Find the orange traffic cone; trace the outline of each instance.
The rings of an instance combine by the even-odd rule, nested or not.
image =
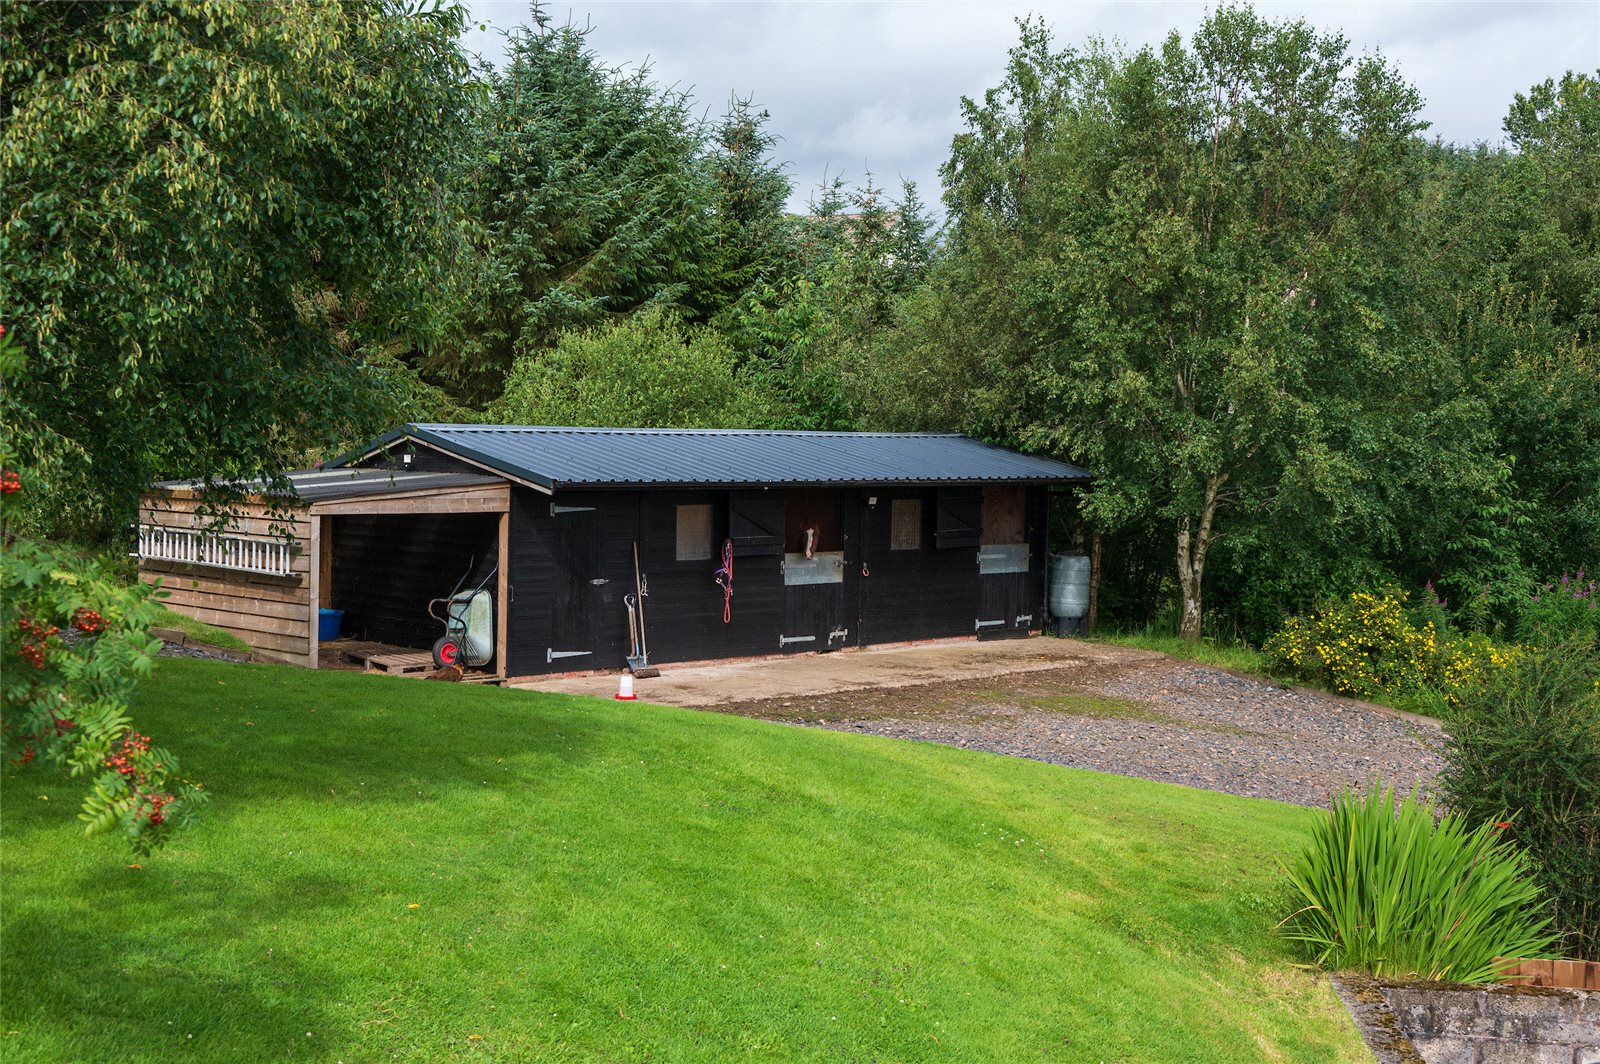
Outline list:
[[[631,672],[625,671],[621,674],[618,693],[614,696],[618,700],[637,700],[633,687],[633,677]]]

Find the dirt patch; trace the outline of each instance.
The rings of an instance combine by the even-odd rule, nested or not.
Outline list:
[[[728,702],[711,707],[726,712],[795,724],[929,741],[1251,796],[1322,807],[1341,787],[1364,787],[1375,775],[1403,789],[1430,785],[1442,765],[1438,728],[1374,706],[1281,687],[1176,659],[1156,658],[1121,664],[1092,663],[1006,675]]]

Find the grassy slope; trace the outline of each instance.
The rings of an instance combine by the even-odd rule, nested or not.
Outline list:
[[[1349,1061],[1369,1059],[1330,988],[1296,969],[1270,931],[1275,858],[1296,846],[1310,812],[1297,808],[957,750],[665,708],[274,667],[166,659],[136,710],[142,726],[175,749],[216,794],[200,825],[136,871],[116,841],[82,839],[70,815],[78,792],[35,767],[5,770],[3,1017],[5,1059],[231,1060],[828,1059],[914,1060]]]
[[[185,633],[191,640],[243,654],[249,654],[252,648],[235,634],[164,607],[152,623],[157,627],[173,628]]]
[[[1134,631],[1119,633],[1097,633],[1092,637],[1097,641],[1159,652],[1218,668],[1228,669],[1256,676],[1268,682],[1284,682],[1274,674],[1270,658],[1260,651],[1242,644],[1224,645],[1208,639],[1189,641],[1174,635],[1162,635],[1147,631]]]

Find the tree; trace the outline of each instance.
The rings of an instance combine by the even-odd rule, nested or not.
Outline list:
[[[904,181],[899,201],[887,198],[868,173],[862,186],[847,190],[840,181],[824,184],[800,230],[801,262],[794,275],[749,291],[733,317],[731,330],[776,403],[779,427],[812,430],[851,430],[877,422],[883,389],[876,365],[878,345],[892,327],[902,302],[922,283],[935,254],[934,228],[912,182]]]
[[[483,400],[495,395],[513,361],[549,349],[566,330],[594,328],[652,306],[682,306],[705,282],[714,239],[713,192],[700,157],[702,134],[684,94],[655,86],[646,67],[629,74],[605,68],[588,43],[588,31],[569,24],[556,27],[536,4],[531,23],[511,33],[505,67],[488,78],[488,98],[476,116],[464,184],[470,214],[480,224],[476,283],[460,313],[455,342],[429,363],[469,398]]]
[[[632,427],[743,428],[765,425],[770,416],[763,392],[738,365],[738,358],[722,334],[706,326],[687,325],[676,312],[654,307],[612,324],[563,334],[553,350],[520,358],[507,377],[506,393],[490,413],[506,423]]]
[[[1600,338],[1600,73],[1567,72],[1558,82],[1551,78],[1516,97],[1503,126],[1516,153],[1510,167],[1526,172],[1525,187],[1539,206],[1542,224],[1530,226],[1520,233],[1514,261],[1520,281],[1553,301],[1557,323],[1571,324],[1589,344]]]
[[[749,98],[733,97],[726,114],[712,134],[706,160],[714,192],[714,235],[703,290],[697,297],[702,316],[708,318],[735,304],[746,292],[759,285],[775,283],[795,270],[797,250],[792,221],[785,208],[792,184],[772,154],[778,138],[767,130],[768,111],[755,111]]]
[[[307,450],[367,435],[390,415],[391,395],[359,354],[399,338],[422,340],[433,333],[447,264],[455,261],[453,211],[444,179],[469,89],[458,39],[463,17],[455,5],[407,14],[390,5],[295,0],[274,6],[63,3],[8,5],[1,11],[0,186],[5,190],[0,245],[11,324],[29,354],[28,372],[6,383],[0,408],[25,464],[38,479],[31,520],[47,529],[104,537],[133,519],[138,496],[156,476],[199,475],[221,481],[275,472],[303,458]]]
[[[1227,529],[1244,530],[1291,488],[1338,502],[1358,473],[1329,441],[1345,413],[1371,391],[1369,368],[1395,367],[1411,353],[1393,310],[1405,288],[1407,192],[1420,99],[1379,57],[1352,60],[1343,37],[1319,34],[1302,22],[1270,23],[1246,8],[1223,7],[1204,21],[1187,46],[1178,35],[1130,55],[1094,41],[1082,52],[1053,50],[1042,24],[1026,22],[1003,85],[979,102],[964,100],[967,131],[956,138],[946,167],[955,291],[976,316],[982,379],[971,384],[972,420],[987,421],[993,434],[1076,458],[1098,474],[1088,513],[1108,531],[1154,514],[1167,524],[1181,596],[1181,635],[1201,635],[1204,576],[1211,546]]]
[[[80,813],[89,835],[119,829],[137,852],[149,851],[190,820],[206,797],[200,786],[182,777],[176,757],[133,729],[127,702],[139,679],[150,675],[154,652],[161,644],[147,633],[155,607],[148,585],[121,588],[96,566],[76,566],[60,551],[17,533],[10,517],[40,487],[30,470],[14,468],[10,446],[0,440],[0,759],[23,770],[32,764],[91,780]],[[0,326],[0,380],[16,376],[23,369],[20,347]]]

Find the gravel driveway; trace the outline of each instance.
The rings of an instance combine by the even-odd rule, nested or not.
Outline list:
[[[1343,786],[1364,787],[1375,775],[1405,791],[1415,784],[1428,788],[1442,767],[1441,734],[1435,723],[1355,701],[1282,688],[1164,656],[1127,665],[1040,671],[967,680],[721,704],[721,711],[810,726],[929,741],[1247,796],[1321,807]]]

